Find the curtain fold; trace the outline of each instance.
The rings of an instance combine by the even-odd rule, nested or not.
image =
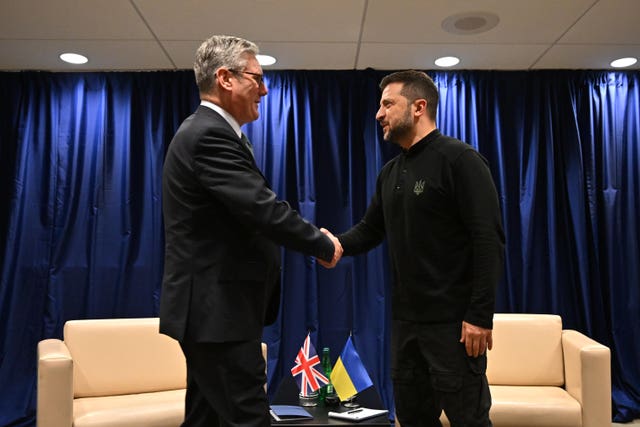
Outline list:
[[[32,426],[35,419],[36,347],[39,340],[60,336],[66,319],[156,316],[162,271],[163,245],[160,187],[164,153],[178,125],[197,107],[198,95],[191,71],[128,73],[0,73],[0,133],[0,426]],[[438,72],[430,72],[441,92],[437,125],[443,132],[471,144],[487,157],[499,192],[507,241],[505,273],[498,290],[496,311],[561,314],[565,328],[577,329],[612,348],[613,420],[627,421],[640,416],[640,232],[640,73],[595,71],[475,72]],[[265,79],[270,92],[260,105],[261,118],[244,129],[253,143],[257,161],[275,191],[310,221],[338,234],[360,220],[373,193],[378,172],[399,150],[384,141],[375,119],[379,98],[378,82],[387,72],[368,69],[360,71],[267,71]],[[308,257],[284,249],[282,308],[277,322],[266,329],[264,339],[269,345],[268,378],[270,394],[288,373],[308,331],[316,348],[329,347],[335,362],[349,333],[384,402],[393,409],[393,396],[389,373],[390,278],[385,244],[367,254],[345,259],[333,270],[325,270]]]

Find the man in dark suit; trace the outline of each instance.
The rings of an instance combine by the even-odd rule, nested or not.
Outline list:
[[[184,426],[269,426],[268,401],[263,387],[266,380],[261,345],[263,326],[274,322],[278,312],[280,289],[280,245],[311,255],[334,265],[342,254],[341,244],[330,234],[326,235],[305,220],[284,201],[278,200],[255,163],[250,144],[240,129],[242,125],[257,119],[259,102],[267,93],[261,68],[256,58],[258,47],[253,43],[236,37],[214,36],[204,42],[197,51],[194,69],[201,100],[196,111],[181,124],[168,149],[163,172],[163,210],[165,226],[165,261],[160,310],[160,331],[178,340],[186,357],[187,369],[187,385]]]

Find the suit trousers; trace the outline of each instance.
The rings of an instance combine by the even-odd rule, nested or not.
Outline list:
[[[270,427],[269,403],[264,388],[266,382],[265,365],[260,340],[248,341],[213,343],[198,343],[186,338],[180,343],[186,359],[187,369],[187,388],[185,402],[185,418],[182,427]]]
[[[461,335],[461,322],[434,324],[424,324],[394,320],[392,332],[392,373],[397,418],[403,427],[425,426],[434,427],[442,427],[439,418],[443,409],[452,427],[490,427],[489,410],[492,403],[486,374],[486,353],[476,358],[467,356],[464,344],[459,342]]]

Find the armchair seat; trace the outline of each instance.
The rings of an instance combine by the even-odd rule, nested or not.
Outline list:
[[[135,319],[103,319],[73,320],[65,323],[63,334],[64,340],[48,339],[38,342],[38,353],[37,427],[178,427],[184,419],[186,384],[186,364],[179,342],[159,333],[159,318],[140,318]],[[267,358],[267,347],[262,343],[263,358]]]
[[[582,414],[580,404],[560,387],[546,386],[497,386],[490,386],[493,403],[491,410],[491,418],[495,426],[527,427],[532,425],[531,414],[535,412],[535,425],[539,427],[567,427],[580,426]]]
[[[75,399],[73,405],[73,427],[110,427],[133,426],[158,427],[173,427],[178,426],[182,423],[184,415],[184,405],[185,389],[178,390],[100,397],[91,397]]]

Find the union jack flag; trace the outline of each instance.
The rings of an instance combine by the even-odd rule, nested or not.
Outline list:
[[[295,364],[291,371],[303,395],[307,396],[321,387],[329,383],[329,379],[321,372],[313,367],[320,364],[321,362],[312,343],[311,344],[309,333],[304,342],[302,347],[299,351],[295,360]]]

